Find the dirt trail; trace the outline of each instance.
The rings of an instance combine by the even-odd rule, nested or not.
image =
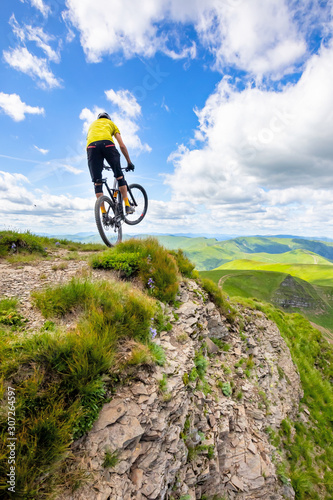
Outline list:
[[[233,277],[239,276],[239,275],[243,273],[238,273],[240,274],[228,274],[221,277],[218,282],[218,286],[222,289],[223,289],[223,285],[226,280],[232,276]]]
[[[86,252],[79,254],[83,260],[64,260],[69,252],[63,250],[51,255],[51,260],[41,260],[26,264],[22,263],[13,264],[9,263],[4,259],[0,259],[0,297],[15,297],[19,299],[19,305],[18,310],[28,321],[26,325],[26,329],[31,330],[39,329],[44,323],[45,319],[37,309],[32,306],[30,295],[33,290],[39,290],[48,286],[65,283],[75,276],[90,276],[96,279],[103,278],[106,274],[111,275],[106,271],[92,270],[86,260],[84,260],[87,256]]]

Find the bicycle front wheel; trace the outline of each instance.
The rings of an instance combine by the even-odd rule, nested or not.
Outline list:
[[[122,241],[122,232],[121,219],[115,212],[116,209],[114,201],[107,196],[103,195],[96,200],[95,207],[95,218],[97,227],[100,235],[104,243],[109,247],[111,247]],[[101,207],[104,203],[105,213],[102,214]]]
[[[131,206],[135,208],[135,212],[133,214],[129,214],[125,216],[125,222],[130,225],[135,225],[142,221],[146,214],[148,206],[148,197],[146,192],[144,188],[137,184],[132,184],[128,186],[128,199]]]

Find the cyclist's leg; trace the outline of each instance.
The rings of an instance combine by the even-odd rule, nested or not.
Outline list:
[[[113,170],[115,176],[118,181],[118,186],[125,204],[125,206],[130,206],[128,199],[127,189],[127,185],[121,168],[120,159],[120,155],[114,144],[110,141],[105,141],[104,157]]]
[[[94,184],[96,198],[103,196],[103,186],[101,182],[97,182],[102,178],[103,162],[103,156],[99,142],[98,140],[97,142],[91,143],[87,148],[88,165],[92,181]],[[101,210],[104,214],[105,210],[104,203],[101,207]]]

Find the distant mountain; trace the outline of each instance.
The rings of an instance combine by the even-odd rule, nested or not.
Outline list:
[[[238,237],[231,239],[226,235],[215,237],[200,236],[190,237],[189,234],[178,235],[158,234],[152,235],[164,246],[169,249],[176,249],[181,248],[199,270],[208,270],[216,268],[228,262],[245,259],[270,263],[302,263],[309,264],[324,263],[319,259],[323,258],[333,263],[333,243],[328,241],[320,241],[314,238],[304,238],[284,235],[280,236],[262,236]],[[60,235],[48,235],[56,238],[63,239],[84,243],[101,243],[99,233],[83,233]],[[143,238],[150,235],[143,234],[134,236],[125,236],[124,239],[131,237]]]
[[[260,261],[266,263],[292,263],[315,264],[326,264],[330,265],[333,260],[333,243],[294,238],[262,237],[238,237],[232,240],[218,241],[214,238],[193,238],[173,236],[157,236],[158,241],[169,249],[174,249],[181,248],[200,271],[213,269],[232,261],[239,260],[247,260]]]

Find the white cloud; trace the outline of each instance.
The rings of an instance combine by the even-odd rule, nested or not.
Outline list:
[[[180,39],[177,27],[168,25],[168,29],[160,31],[158,23],[170,19],[170,3],[174,3],[174,0],[158,0],[154,2],[150,0],[141,0],[139,9],[134,9],[131,0],[125,0],[112,6],[111,11],[107,0],[99,0],[93,4],[88,0],[67,0],[68,9],[65,16],[81,33],[81,43],[89,61],[94,62],[100,61],[103,55],[120,52],[127,58],[137,55],[152,57],[158,50],[165,51],[172,59],[185,58],[194,58],[196,54],[196,46],[195,42],[190,43]],[[171,21],[178,20],[171,16]],[[188,16],[182,15],[183,19]]]
[[[260,78],[265,74],[290,71],[293,64],[299,61],[301,57],[305,55],[306,47],[303,35],[298,31],[293,19],[293,14],[284,0],[271,0],[267,2],[260,0],[249,0],[241,2],[236,7],[232,7],[226,2],[221,2],[217,0],[211,0],[199,14],[196,26],[203,44],[214,53],[216,60],[216,67],[221,70],[227,65],[232,65],[251,73]]]
[[[108,0],[102,0],[92,3],[88,0],[67,0],[67,17],[81,33],[81,43],[90,62],[96,62],[100,60],[102,55],[115,52],[122,51],[127,58],[135,54],[150,56],[154,54],[157,46],[156,35],[157,30],[152,21],[155,17],[160,15],[160,7],[159,2],[152,2],[148,0],[143,0],[138,9],[133,9],[133,4],[127,0],[114,4],[111,9]]]
[[[41,148],[35,145],[34,144],[34,148],[42,154],[45,155],[49,153],[49,150]]]
[[[184,27],[191,24],[196,31],[199,43],[215,55],[215,68],[224,71],[226,65],[231,65],[253,75],[259,79],[266,75],[275,77],[294,71],[294,65],[302,62],[307,52],[306,41],[314,26],[324,26],[323,18],[331,14],[329,5],[319,7],[309,2],[287,2],[287,0],[239,0],[206,0],[202,2],[187,0],[180,2],[176,0],[141,0],[139,9],[133,9],[132,0],[125,0],[116,4],[110,10],[108,0],[96,0],[93,4],[88,0],[67,0],[67,10],[64,15],[80,32],[82,46],[90,62],[100,61],[103,56],[108,54],[121,53],[127,58],[137,55],[152,57],[158,50],[173,58],[195,58],[197,54],[197,43],[188,41]]]
[[[47,60],[34,55],[29,52],[26,47],[20,47],[8,50],[3,52],[4,60],[13,68],[37,79],[39,86],[43,88],[55,88],[61,86],[60,80],[56,78],[50,69],[49,69]]]
[[[138,135],[139,127],[137,123],[134,120],[124,113],[111,113],[111,120],[117,125],[119,129],[125,144],[129,149],[130,157],[133,149],[136,153],[145,152],[150,152],[151,150],[150,146],[145,143],[143,145]],[[83,122],[83,132],[87,133],[89,127],[92,122],[97,119],[98,114],[104,111],[106,111],[96,106],[92,110],[85,108],[82,110],[79,117]]]
[[[119,107],[124,113],[130,117],[135,117],[141,114],[141,107],[137,101],[134,95],[128,90],[120,90],[116,92],[112,89],[105,91],[106,96],[109,101]]]
[[[51,10],[49,6],[44,3],[43,0],[29,0],[31,1],[31,5],[36,8],[42,13],[44,17],[47,17]]]
[[[43,50],[49,60],[59,64],[60,60],[60,56],[59,49],[56,51],[51,47],[50,42],[54,42],[56,40],[54,36],[45,33],[42,27],[34,27],[27,25],[20,26],[16,19],[13,13],[8,23],[11,25],[14,35],[23,43],[27,41],[31,41],[35,42],[37,46]]]
[[[8,115],[16,121],[21,121],[25,119],[25,114],[44,114],[44,108],[37,107],[33,107],[28,105],[22,101],[19,95],[15,94],[6,94],[0,91],[0,108]]]
[[[333,79],[333,47],[323,49],[309,60],[299,81],[294,85],[290,85],[279,91],[271,91],[248,87],[241,92],[226,78],[222,79],[216,90],[207,100],[203,110],[196,110],[200,126],[196,132],[196,146],[191,150],[182,144],[168,159],[174,163],[174,172],[166,177],[165,182],[172,188],[172,198],[175,202],[186,200],[193,205],[203,206],[209,211],[217,226],[221,223],[235,228],[273,228],[274,224],[284,231],[300,227],[316,230],[326,216],[329,222],[333,186],[332,172],[333,168],[333,95],[331,91],[331,83]],[[328,221],[325,225],[328,231],[332,231],[332,226]]]
[[[43,228],[49,230],[58,227],[64,228],[68,227],[72,233],[74,226],[76,231],[82,230],[86,230],[89,223],[93,228],[93,211],[94,201],[93,197],[89,198],[73,197],[69,195],[63,195],[57,196],[47,192],[42,192],[32,187],[29,180],[24,175],[15,173],[11,174],[7,172],[0,171],[0,216],[2,221],[5,221],[7,227],[21,225],[25,229],[33,227],[34,231]]]

